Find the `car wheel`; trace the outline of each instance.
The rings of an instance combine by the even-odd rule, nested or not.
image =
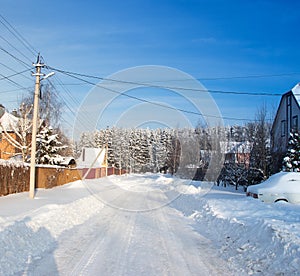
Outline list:
[[[277,199],[276,198],[275,203],[278,202],[288,202],[288,200],[286,199]]]

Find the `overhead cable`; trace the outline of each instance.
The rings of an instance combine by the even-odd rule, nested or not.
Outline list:
[[[3,15],[0,14],[0,22],[15,38],[21,42],[23,46],[35,56],[38,53],[34,48],[19,32],[5,19]]]
[[[123,93],[117,91],[100,85],[100,84],[89,81],[85,79],[79,77],[78,74],[73,74],[66,71],[61,70],[57,70],[52,67],[48,67],[51,69],[57,71],[66,75],[89,84],[107,90],[116,94],[120,95],[146,103],[162,107],[168,109],[179,111],[185,113],[202,116],[203,117],[208,117],[222,119],[227,120],[248,121],[253,121],[253,120],[242,118],[237,118],[225,116],[220,116],[204,114],[197,112],[186,110],[165,105],[160,103],[154,102],[134,96]],[[146,86],[146,84],[143,85]]]
[[[239,95],[258,96],[280,96],[283,94],[278,93],[256,92],[252,93],[248,92],[230,91],[217,90],[203,89],[194,88],[182,87],[173,86],[157,85],[150,83],[142,82],[138,82],[122,80],[107,78],[96,76],[67,71],[59,69],[52,67],[49,66],[48,68],[64,74],[83,77],[97,79],[105,81],[110,81],[118,83],[132,84],[147,87],[165,89],[175,90],[180,90],[191,91],[208,93],[229,94]]]

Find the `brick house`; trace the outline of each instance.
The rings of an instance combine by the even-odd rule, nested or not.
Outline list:
[[[6,112],[3,106],[1,104],[0,106],[0,159],[8,159],[16,154],[20,152],[20,150],[13,146],[8,140],[8,139],[7,135],[16,140],[18,139],[17,135],[14,130],[18,121],[18,118],[11,114]],[[5,135],[4,130],[5,128],[6,133]]]
[[[252,143],[248,142],[249,141],[239,142],[229,141],[227,142],[222,142],[220,143],[222,152],[224,155],[225,160],[225,164],[228,163],[234,164],[243,165],[247,168],[249,168],[250,162],[251,151],[252,147]]]
[[[282,165],[282,159],[287,151],[287,147],[290,134],[293,131],[299,131],[300,127],[300,108],[299,104],[300,98],[300,82],[294,88],[282,95],[271,130],[271,151],[273,163],[273,173],[277,172],[281,169]]]
[[[18,129],[18,125],[19,119],[16,111],[13,111],[12,114],[5,111],[5,108],[0,103],[0,159],[4,159],[6,160],[16,155],[20,156],[21,152],[21,148],[20,150],[22,144],[30,145],[31,139],[31,134],[27,132],[26,138],[26,142],[22,142],[20,137],[16,131]],[[19,148],[15,145],[13,145],[12,141],[16,141],[19,145]],[[12,139],[8,138],[11,137]]]

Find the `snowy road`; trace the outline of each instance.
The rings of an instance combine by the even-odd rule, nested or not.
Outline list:
[[[91,226],[94,232],[89,234],[89,238],[86,238],[78,244],[77,240],[82,238],[82,234],[80,230],[72,237],[73,242],[72,246],[76,245],[77,249],[77,253],[72,256],[68,267],[64,267],[65,259],[62,264],[58,263],[58,269],[62,274],[79,275],[217,275],[221,275],[225,264],[215,256],[210,244],[206,239],[193,232],[186,222],[168,209],[159,210],[148,213],[127,213],[123,211],[118,211],[109,207],[104,209],[100,216],[95,218],[89,227]],[[57,254],[64,254],[66,249],[71,250],[63,244],[61,253],[59,249]],[[66,242],[70,245],[70,240]],[[63,269],[59,269],[61,265]]]
[[[121,275],[284,275],[300,275],[300,206],[288,204],[267,204],[245,196],[244,192],[214,186],[210,192],[203,197],[203,192],[209,183],[191,182],[158,174],[146,175],[113,176],[84,182],[78,181],[56,188],[38,190],[34,200],[28,199],[28,193],[16,194],[0,198],[0,275]]]
[[[57,249],[54,254],[56,265],[51,274],[56,272],[62,275],[226,275],[226,263],[217,256],[217,251],[208,240],[193,230],[189,224],[189,220],[178,211],[168,206],[164,206],[168,197],[165,188],[166,186],[152,178],[148,179],[141,178],[143,182],[137,181],[135,176],[135,182],[130,184],[130,177],[126,181],[122,180],[122,188],[114,183],[93,182],[88,185],[90,190],[104,207],[95,215],[83,224],[71,229],[59,237]],[[48,258],[43,258],[34,269],[34,273],[41,274],[45,273],[45,267],[50,267],[47,263]],[[103,200],[108,201],[103,205]]]

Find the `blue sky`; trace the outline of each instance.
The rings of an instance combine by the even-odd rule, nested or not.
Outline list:
[[[105,77],[130,67],[146,65],[159,65],[173,67],[199,79],[208,90],[247,92],[285,93],[300,81],[300,40],[299,33],[300,19],[299,15],[300,1],[294,1],[181,1],[177,0],[167,1],[53,1],[15,1],[1,0],[1,13],[36,50],[41,52],[47,64],[53,67],[66,70]],[[277,107],[280,97],[276,96],[254,96],[224,94],[212,94],[223,116],[235,118],[254,119],[256,111],[262,104],[266,104],[271,115]],[[82,101],[92,87],[87,85],[78,85],[80,81],[57,74],[64,87],[57,86],[57,93],[66,103],[69,108],[76,110],[78,103]],[[11,111],[26,92],[22,90],[4,93],[6,91],[16,89],[15,85],[1,79],[2,85],[1,102]],[[160,90],[152,91],[146,99],[156,101],[162,101],[181,109],[191,109],[184,103],[180,104],[173,96]],[[4,65],[15,68],[20,73],[24,68],[2,51],[0,55],[0,73],[5,76],[12,74]],[[0,24],[0,33],[28,58],[34,61],[34,55]],[[22,55],[4,41],[0,40],[2,47],[22,60],[29,62]],[[30,74],[26,73],[29,78],[21,77],[14,77],[15,81],[28,88],[31,84]],[[114,124],[114,107],[105,122],[100,123],[101,127]],[[65,112],[65,119],[71,127],[73,115],[67,108]],[[129,98],[126,106],[124,97],[120,97],[119,107],[121,112],[122,106],[128,108]],[[234,120],[225,120],[225,124],[240,124],[244,121]],[[189,115],[193,125],[200,119],[196,116]],[[129,91],[138,97],[140,92]],[[246,78],[230,78],[242,76]],[[250,78],[247,76],[260,76]]]

